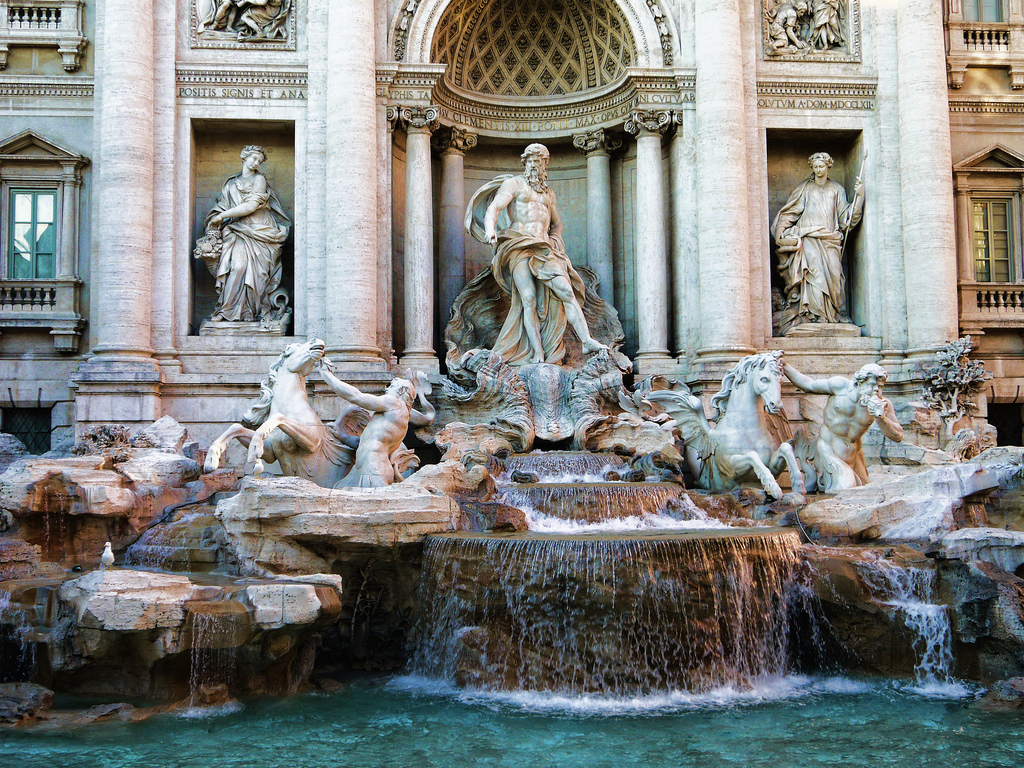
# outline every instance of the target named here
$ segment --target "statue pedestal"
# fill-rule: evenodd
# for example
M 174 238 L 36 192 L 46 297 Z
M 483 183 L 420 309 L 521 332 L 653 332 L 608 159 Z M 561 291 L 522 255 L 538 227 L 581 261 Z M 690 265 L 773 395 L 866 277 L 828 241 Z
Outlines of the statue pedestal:
M 277 337 L 284 336 L 290 316 L 282 320 L 270 322 L 250 321 L 226 321 L 204 320 L 200 327 L 200 336 L 253 337 L 251 336 Z
M 802 323 L 791 328 L 785 335 L 789 337 L 861 337 L 861 327 L 848 323 Z

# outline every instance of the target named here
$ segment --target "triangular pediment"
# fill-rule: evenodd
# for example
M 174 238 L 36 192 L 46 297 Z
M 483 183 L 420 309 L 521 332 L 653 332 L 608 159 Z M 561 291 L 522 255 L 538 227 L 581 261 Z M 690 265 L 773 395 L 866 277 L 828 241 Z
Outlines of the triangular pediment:
M 74 162 L 80 164 L 87 162 L 86 158 L 69 150 L 31 130 L 24 131 L 0 141 L 0 157 L 7 161 L 22 159 L 32 161 Z
M 1024 171 L 1024 156 L 1000 144 L 996 144 L 955 164 L 954 171 Z

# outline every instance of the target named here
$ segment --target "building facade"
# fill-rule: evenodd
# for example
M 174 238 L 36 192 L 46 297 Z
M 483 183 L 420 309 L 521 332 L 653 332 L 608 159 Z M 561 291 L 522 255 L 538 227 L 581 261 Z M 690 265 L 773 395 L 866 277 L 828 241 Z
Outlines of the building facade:
M 1024 12 L 1021 0 L 522 0 L 174 0 L 0 0 L 0 260 L 0 429 L 52 440 L 99 423 L 141 424 L 171 414 L 203 442 L 239 416 L 287 342 L 320 336 L 345 379 L 372 391 L 403 367 L 444 372 L 444 326 L 460 289 L 491 261 L 489 248 L 464 233 L 465 201 L 496 174 L 519 171 L 522 148 L 539 140 L 550 149 L 550 184 L 558 197 L 568 254 L 598 275 L 601 294 L 617 308 L 637 372 L 675 375 L 699 389 L 713 384 L 734 361 L 753 350 L 778 349 L 808 374 L 850 373 L 866 362 L 880 362 L 890 373 L 889 390 L 905 400 L 915 396 L 934 350 L 965 331 L 978 339 L 979 355 L 995 373 L 988 400 L 1018 435 L 1024 366 L 1024 209 Z M 230 179 L 244 170 L 243 148 L 263 148 L 259 171 L 274 194 L 284 239 L 273 253 L 276 318 L 219 319 L 218 279 L 196 255 Z M 843 188 L 850 204 L 860 183 L 862 209 L 833 250 L 845 278 L 830 282 L 838 321 L 790 327 L 782 321 L 791 288 L 780 266 L 787 258 L 773 223 L 809 174 L 808 157 L 829 153 L 828 178 Z M 314 402 L 333 418 L 326 391 L 314 383 Z

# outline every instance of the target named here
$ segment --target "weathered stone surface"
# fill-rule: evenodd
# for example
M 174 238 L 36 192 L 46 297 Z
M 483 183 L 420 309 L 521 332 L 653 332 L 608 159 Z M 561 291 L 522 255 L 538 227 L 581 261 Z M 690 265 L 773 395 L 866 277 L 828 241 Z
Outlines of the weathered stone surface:
M 976 708 L 989 711 L 1011 711 L 1024 709 L 1024 676 L 999 681 L 993 684 L 983 698 L 972 704 Z
M 46 718 L 49 709 L 52 705 L 54 700 L 54 692 L 40 685 L 26 682 L 0 684 L 0 723 L 14 723 Z
M 64 584 L 59 591 L 60 598 L 74 607 L 76 622 L 82 627 L 112 631 L 134 631 L 181 626 L 185 616 L 185 601 L 194 598 L 193 583 L 185 576 L 119 569 L 115 570 L 98 570 Z
M 939 556 L 949 559 L 971 560 L 982 561 L 996 566 L 1007 572 L 1022 575 L 1022 565 L 1024 565 L 1024 533 L 993 528 L 968 528 L 949 533 L 943 537 L 939 543 Z
M 936 468 L 919 473 L 842 491 L 832 497 L 821 499 L 806 506 L 799 515 L 803 525 L 813 526 L 823 535 L 861 539 L 930 540 L 955 527 L 956 508 L 968 497 L 986 494 L 999 487 L 998 474 L 975 462 Z
M 28 450 L 22 442 L 12 435 L 5 433 L 0 433 L 0 473 L 4 472 L 10 464 L 24 456 L 28 455 Z
M 254 620 L 259 628 L 272 628 L 292 624 L 307 624 L 317 620 L 322 607 L 313 584 L 264 584 L 246 587 L 246 595 L 253 609 Z
M 258 575 L 332 572 L 330 552 L 340 546 L 355 544 L 391 547 L 420 541 L 425 534 L 456 530 L 459 513 L 458 505 L 448 496 L 433 493 L 416 482 L 408 481 L 383 488 L 369 489 L 360 488 L 327 490 L 300 478 L 245 478 L 238 494 L 219 503 L 216 514 L 228 533 L 243 573 Z
M 41 561 L 41 548 L 16 538 L 0 539 L 0 581 L 13 579 L 58 577 L 63 575 L 64 571 L 58 564 Z
M 142 448 L 149 447 L 175 452 L 181 452 L 189 438 L 186 428 L 180 424 L 171 416 L 165 415 L 138 433 L 132 441 L 134 446 Z
M 118 470 L 134 482 L 152 486 L 163 486 L 178 487 L 198 479 L 201 473 L 201 467 L 196 461 L 178 453 L 165 452 L 161 450 L 135 451 L 129 460 L 118 465 Z

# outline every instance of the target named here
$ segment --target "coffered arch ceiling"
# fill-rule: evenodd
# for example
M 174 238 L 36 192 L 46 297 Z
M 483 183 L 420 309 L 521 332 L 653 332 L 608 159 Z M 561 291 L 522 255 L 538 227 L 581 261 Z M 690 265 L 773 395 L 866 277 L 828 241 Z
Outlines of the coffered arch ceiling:
M 454 0 L 441 16 L 431 43 L 431 61 L 448 65 L 445 77 L 452 84 L 467 91 L 503 97 L 538 97 L 571 94 L 616 82 L 636 60 L 636 48 L 630 28 L 616 4 L 602 0 L 483 0 Z

